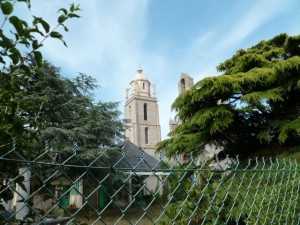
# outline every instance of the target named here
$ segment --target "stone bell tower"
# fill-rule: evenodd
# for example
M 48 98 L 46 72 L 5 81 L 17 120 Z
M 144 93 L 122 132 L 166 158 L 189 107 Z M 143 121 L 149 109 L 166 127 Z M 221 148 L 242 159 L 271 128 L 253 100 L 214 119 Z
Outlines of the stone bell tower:
M 126 90 L 125 114 L 125 118 L 128 126 L 125 131 L 125 135 L 131 142 L 145 150 L 149 154 L 153 156 L 155 155 L 156 145 L 161 139 L 161 131 L 159 122 L 159 118 L 158 103 L 156 96 L 156 89 L 155 85 L 152 85 L 143 72 L 142 68 L 138 68 L 137 73 L 133 79 L 130 84 L 130 88 Z
M 191 89 L 194 84 L 194 82 L 193 78 L 188 75 L 190 74 L 185 73 L 181 73 L 180 81 L 179 81 L 178 85 L 178 89 L 179 95 L 183 93 L 185 91 Z
M 178 93 L 179 95 L 183 93 L 183 92 L 188 90 L 191 89 L 194 84 L 194 80 L 193 79 L 189 74 L 185 73 L 181 73 L 181 76 L 179 80 L 178 87 Z M 177 119 L 179 118 L 173 118 L 175 119 L 170 119 L 169 122 L 170 131 L 174 130 L 181 122 Z

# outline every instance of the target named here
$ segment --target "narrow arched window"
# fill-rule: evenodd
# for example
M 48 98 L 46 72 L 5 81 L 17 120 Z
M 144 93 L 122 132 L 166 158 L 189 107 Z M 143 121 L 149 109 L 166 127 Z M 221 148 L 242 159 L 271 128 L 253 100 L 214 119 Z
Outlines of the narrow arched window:
M 182 83 L 180 85 L 181 89 L 181 93 L 183 93 L 186 89 L 186 83 L 184 78 L 182 78 L 180 83 Z
M 148 144 L 148 127 L 146 127 L 145 130 L 145 144 Z
M 144 103 L 144 120 L 147 120 L 147 103 Z
M 145 89 L 145 83 L 143 81 L 143 89 Z

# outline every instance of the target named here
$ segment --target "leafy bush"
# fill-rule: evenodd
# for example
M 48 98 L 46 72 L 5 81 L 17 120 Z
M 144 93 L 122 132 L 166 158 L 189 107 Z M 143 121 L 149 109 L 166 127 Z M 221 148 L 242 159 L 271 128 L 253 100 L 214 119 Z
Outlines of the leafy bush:
M 237 224 L 242 225 L 246 224 L 250 225 L 265 224 L 299 224 L 300 204 L 299 189 L 300 191 L 300 179 L 297 175 L 299 164 L 284 161 L 280 164 L 278 161 L 266 163 L 264 160 L 260 162 L 256 161 L 249 163 L 246 167 L 242 166 L 228 169 L 227 171 L 213 170 L 208 168 L 192 169 L 187 168 L 173 172 L 173 177 L 170 181 L 171 187 L 171 196 L 169 205 L 166 208 L 165 214 L 160 224 L 164 225 L 172 223 L 175 224 L 200 224 L 229 225 Z

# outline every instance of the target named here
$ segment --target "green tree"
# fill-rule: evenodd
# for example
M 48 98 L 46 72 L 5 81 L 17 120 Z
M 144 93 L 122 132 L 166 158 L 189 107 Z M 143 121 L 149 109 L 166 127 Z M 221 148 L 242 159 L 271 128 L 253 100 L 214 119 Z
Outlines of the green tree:
M 36 139 L 42 124 L 39 118 L 39 110 L 42 106 L 41 102 L 32 102 L 28 101 L 28 89 L 24 87 L 32 80 L 35 73 L 42 65 L 43 57 L 40 50 L 45 42 L 46 38 L 55 38 L 61 40 L 65 46 L 62 34 L 57 31 L 62 27 L 65 31 L 69 31 L 64 22 L 70 19 L 79 17 L 77 14 L 79 6 L 71 4 L 69 9 L 62 8 L 58 11 L 59 13 L 57 21 L 57 25 L 53 28 L 42 18 L 33 16 L 31 20 L 30 24 L 23 18 L 23 14 L 18 15 L 14 9 L 20 4 L 26 4 L 29 11 L 31 4 L 30 0 L 0 0 L 0 19 L 2 20 L 0 24 L 0 155 L 3 155 L 12 148 L 12 139 L 17 138 L 19 147 L 22 151 L 26 150 L 29 143 Z M 0 169 L 1 173 L 0 182 L 0 202 L 8 200 L 12 198 L 12 192 L 8 188 L 6 182 L 10 175 L 17 174 L 17 162 L 13 163 L 8 163 L 0 162 Z M 14 181 L 22 187 L 23 176 L 20 176 Z M 29 116 L 28 112 L 33 111 L 38 112 L 33 116 Z M 4 208 L 0 203 L 0 210 Z
M 35 152 L 43 151 L 45 142 L 48 141 L 51 148 L 58 152 L 64 152 L 70 150 L 76 142 L 78 152 L 81 157 L 87 159 L 99 154 L 100 150 L 110 148 L 116 145 L 122 137 L 121 133 L 123 130 L 123 123 L 119 118 L 118 103 L 110 102 L 106 103 L 100 102 L 95 105 L 92 91 L 98 87 L 95 79 L 82 73 L 72 79 L 65 78 L 60 75 L 60 70 L 47 62 L 44 62 L 41 67 L 36 73 L 30 85 L 26 87 L 29 94 L 26 100 L 29 102 L 37 102 L 40 107 L 38 110 L 28 111 L 26 116 L 36 118 L 38 114 L 40 122 L 38 144 L 36 141 L 29 147 Z
M 170 133 L 170 138 L 159 144 L 159 149 L 165 149 L 169 157 L 177 153 L 188 154 L 198 154 L 202 152 L 206 144 L 212 144 L 222 149 L 225 154 L 238 154 L 242 156 L 247 156 L 267 146 L 294 146 L 299 144 L 300 122 L 300 106 L 299 102 L 300 94 L 300 36 L 289 36 L 285 34 L 280 34 L 267 41 L 262 41 L 247 50 L 240 50 L 231 58 L 220 64 L 217 69 L 224 74 L 218 76 L 208 77 L 195 84 L 192 89 L 181 94 L 171 107 L 178 112 L 178 117 L 183 123 Z
M 60 40 L 66 45 L 62 35 L 57 30 L 62 27 L 65 31 L 69 31 L 64 22 L 70 19 L 80 17 L 76 14 L 80 7 L 72 4 L 69 9 L 62 8 L 58 11 L 59 13 L 57 21 L 57 25 L 53 28 L 42 18 L 33 16 L 30 24 L 20 15 L 16 15 L 14 9 L 19 4 L 27 4 L 29 11 L 31 5 L 30 0 L 1 0 L 0 5 L 2 14 L 0 18 L 2 19 L 0 30 L 0 122 L 0 152 L 5 152 L 12 142 L 12 138 L 17 138 L 20 145 L 24 143 L 30 143 L 33 139 L 37 137 L 39 124 L 39 113 L 36 114 L 36 117 L 30 117 L 26 116 L 26 112 L 33 109 L 38 109 L 42 106 L 37 102 L 30 102 L 26 101 L 28 91 L 24 86 L 26 82 L 30 82 L 37 69 L 41 67 L 43 58 L 42 54 L 40 51 L 47 38 L 55 38 Z M 36 63 L 31 64 L 32 60 Z

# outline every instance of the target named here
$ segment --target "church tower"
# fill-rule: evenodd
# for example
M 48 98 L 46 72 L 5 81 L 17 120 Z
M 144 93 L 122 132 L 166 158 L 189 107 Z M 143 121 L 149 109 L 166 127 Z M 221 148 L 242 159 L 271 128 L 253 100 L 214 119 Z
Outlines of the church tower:
M 186 73 L 182 73 L 180 79 L 178 86 L 178 89 L 179 95 L 183 93 L 185 91 L 191 89 L 194 84 L 194 81 L 192 77 L 191 77 Z
M 179 95 L 183 93 L 185 91 L 191 89 L 194 84 L 194 82 L 193 78 L 186 73 L 181 73 L 181 76 L 178 85 L 178 91 Z M 170 119 L 169 122 L 170 131 L 174 130 L 180 123 L 181 122 L 177 119 L 179 118 L 173 118 L 175 119 Z
M 143 73 L 142 69 L 138 67 L 137 73 L 133 79 L 130 84 L 130 88 L 126 90 L 125 114 L 125 118 L 128 126 L 125 131 L 125 135 L 131 142 L 145 150 L 149 154 L 153 156 L 155 155 L 156 145 L 161 139 L 161 131 L 159 122 L 159 118 L 158 103 L 156 96 L 156 90 L 155 85 L 151 85 L 150 81 L 147 78 Z

